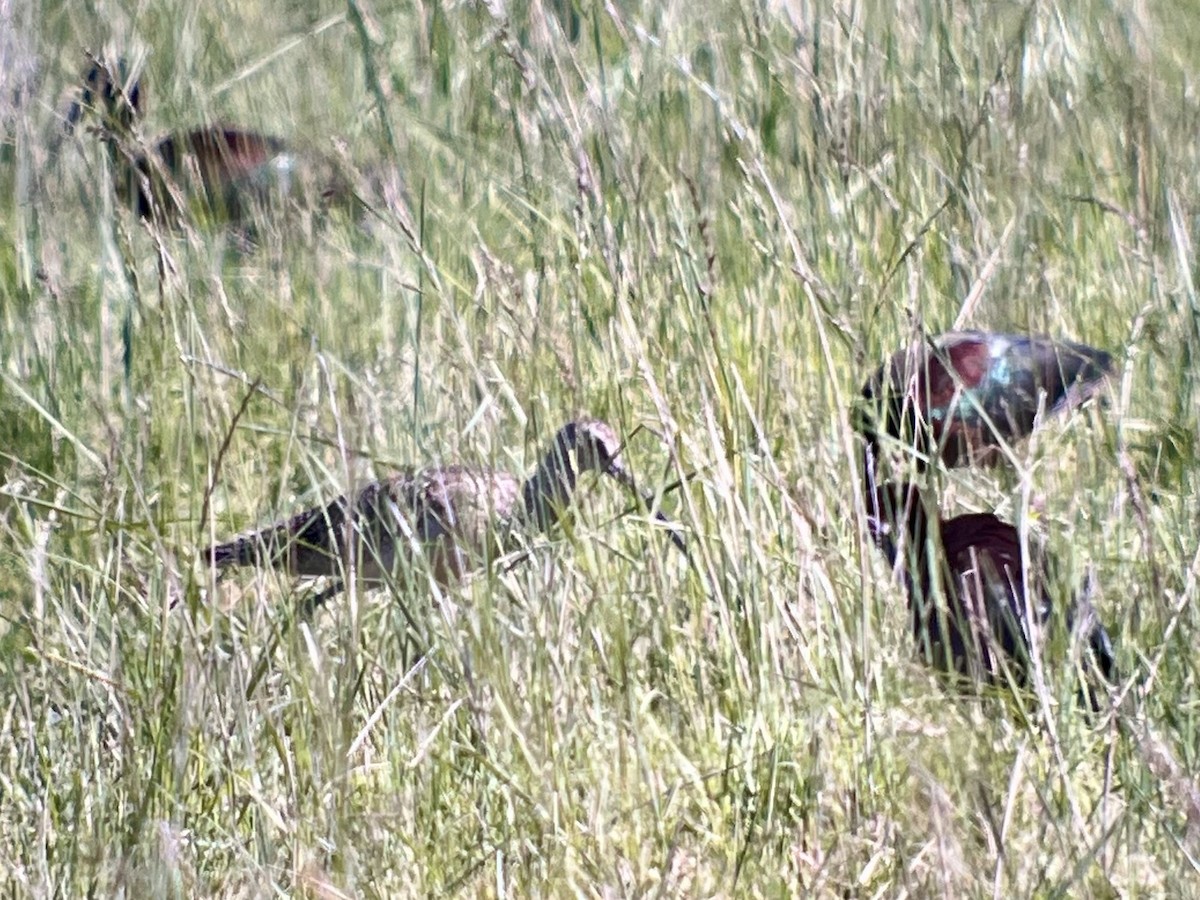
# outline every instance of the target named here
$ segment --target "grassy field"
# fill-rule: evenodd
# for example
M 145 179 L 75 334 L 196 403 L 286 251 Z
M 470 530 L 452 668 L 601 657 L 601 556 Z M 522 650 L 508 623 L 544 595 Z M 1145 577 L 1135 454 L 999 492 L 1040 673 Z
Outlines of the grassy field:
M 63 2 L 0 4 L 0 813 L 0 881 L 7 896 L 245 897 L 560 896 L 1200 897 L 1200 703 L 1199 301 L 1195 283 L 1200 204 L 1200 20 L 1192 3 L 960 4 L 537 1 L 528 4 Z M 1094 570 L 1098 607 L 1120 647 L 1122 711 L 1091 721 L 1078 710 L 1065 654 L 1047 651 L 1040 688 L 1028 696 L 966 691 L 932 674 L 914 655 L 902 591 L 867 536 L 850 407 L 866 375 L 916 333 L 960 326 L 1054 334 L 1111 349 L 1120 370 L 1109 402 L 1055 423 L 1022 448 L 1019 471 L 956 472 L 942 477 L 946 508 L 996 511 L 1049 543 L 1066 596 Z M 298 628 L 293 613 L 308 587 L 272 571 L 215 577 L 197 562 L 198 547 L 295 511 L 399 463 L 467 460 L 527 471 L 557 425 L 583 410 L 615 424 L 640 483 L 660 490 L 696 473 L 662 502 L 689 533 L 695 569 L 605 480 L 587 479 L 571 526 L 535 540 L 526 564 L 482 574 L 458 590 L 353 591 Z M 156 233 L 114 202 L 98 140 L 61 134 L 61 116 L 88 49 L 145 61 L 148 135 L 213 119 L 256 127 L 338 159 L 375 212 L 366 221 L 263 221 L 253 253 L 216 229 Z

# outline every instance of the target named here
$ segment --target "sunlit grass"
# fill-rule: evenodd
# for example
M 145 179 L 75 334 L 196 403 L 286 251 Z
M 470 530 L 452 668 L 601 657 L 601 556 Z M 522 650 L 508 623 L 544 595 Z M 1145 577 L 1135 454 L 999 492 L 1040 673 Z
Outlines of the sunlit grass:
M 1200 210 L 1194 29 L 1168 8 L 941 6 L 909 5 L 563 4 L 304 8 L 226 3 L 42 8 L 0 38 L 13 86 L 0 99 L 0 585 L 0 809 L 0 867 L 13 894 L 129 896 L 725 895 L 1178 896 L 1194 893 L 1197 821 L 1187 821 L 1196 755 L 1197 441 L 1195 239 Z M 915 331 L 959 326 L 1051 333 L 1111 349 L 1121 370 L 1108 404 L 1056 424 L 1022 449 L 1020 472 L 960 472 L 944 479 L 948 507 L 994 510 L 1048 541 L 1067 591 L 1095 567 L 1100 608 L 1127 674 L 1121 725 L 1080 715 L 1066 659 L 1047 654 L 1047 690 L 1024 698 L 956 689 L 915 659 L 902 594 L 865 535 L 848 409 L 866 375 Z M 535 542 L 529 562 L 450 590 L 351 591 L 308 624 L 294 621 L 305 587 L 273 571 L 215 579 L 196 562 L 196 548 L 334 496 L 393 464 L 462 460 L 526 471 L 558 424 L 584 410 L 633 435 L 625 452 L 644 487 L 685 483 L 663 502 L 690 533 L 694 569 L 602 479 L 586 479 L 577 521 Z M 95 138 L 61 136 L 59 116 L 87 50 L 145 55 L 149 95 L 144 137 L 211 119 L 257 127 L 339 160 L 375 212 L 366 221 L 260 222 L 252 252 L 220 232 L 154 233 L 112 202 Z

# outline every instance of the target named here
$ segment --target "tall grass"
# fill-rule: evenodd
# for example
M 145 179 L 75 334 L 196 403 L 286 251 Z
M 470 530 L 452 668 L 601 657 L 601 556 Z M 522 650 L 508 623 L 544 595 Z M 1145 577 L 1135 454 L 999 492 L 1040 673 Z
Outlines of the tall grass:
M 0 5 L 0 198 L 0 697 L 0 872 L 12 895 L 182 896 L 665 895 L 1196 896 L 1196 830 L 1186 794 L 1196 771 L 1198 536 L 1196 231 L 1200 226 L 1199 26 L 1187 5 L 674 3 L 388 4 L 112 3 Z M 1067 594 L 1095 568 L 1099 609 L 1120 644 L 1124 726 L 1080 714 L 1065 654 L 1046 653 L 1047 686 L 1035 697 L 965 692 L 926 670 L 912 650 L 902 592 L 866 539 L 848 409 L 866 375 L 914 333 L 961 326 L 1053 333 L 1113 349 L 1121 372 L 1108 406 L 1054 425 L 1023 449 L 1018 472 L 955 473 L 942 492 L 947 507 L 996 510 L 1050 544 Z M 395 463 L 465 460 L 526 470 L 556 425 L 583 409 L 633 435 L 625 452 L 645 486 L 685 482 L 663 501 L 690 532 L 695 570 L 600 480 L 584 484 L 584 509 L 572 526 L 537 541 L 527 563 L 450 590 L 353 591 L 306 625 L 293 622 L 304 587 L 270 571 L 215 579 L 196 562 L 197 547 L 334 495 Z M 58 117 L 87 49 L 146 60 L 147 135 L 207 120 L 238 121 L 340 159 L 375 212 L 365 222 L 261 223 L 253 253 L 214 229 L 157 234 L 113 203 L 98 141 L 61 135 Z

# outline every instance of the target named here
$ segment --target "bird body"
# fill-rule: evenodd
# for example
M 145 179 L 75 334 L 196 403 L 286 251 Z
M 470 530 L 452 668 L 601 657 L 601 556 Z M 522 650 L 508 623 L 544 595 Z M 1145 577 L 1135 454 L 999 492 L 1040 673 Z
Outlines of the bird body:
M 1040 415 L 1064 412 L 1099 392 L 1112 370 L 1110 354 L 1079 343 L 1046 338 L 978 332 L 954 332 L 929 341 L 921 340 L 898 352 L 867 381 L 862 390 L 865 407 L 861 426 L 870 443 L 875 443 L 882 432 L 898 439 L 929 459 L 940 457 L 947 466 L 996 462 L 1001 446 L 1030 435 Z
M 877 490 L 870 520 L 871 535 L 892 566 L 904 577 L 914 638 L 929 662 L 938 668 L 995 682 L 1009 665 L 1020 684 L 1026 681 L 1034 632 L 1050 620 L 1052 607 L 1046 558 L 1035 548 L 1025 552 L 1018 529 L 990 513 L 972 513 L 948 519 L 928 517 L 921 492 L 911 484 L 888 483 Z M 1111 641 L 1095 614 L 1080 616 L 1085 600 L 1076 599 L 1066 614 L 1071 629 L 1078 622 L 1101 674 L 1111 680 L 1116 670 Z
M 83 97 L 70 108 L 65 121 L 71 130 L 87 109 L 95 110 L 101 121 L 100 131 L 109 148 L 114 183 L 119 199 L 141 218 L 172 225 L 188 220 L 239 225 L 253 222 L 256 213 L 288 198 L 310 205 L 351 197 L 351 192 L 327 160 L 303 158 L 280 138 L 218 124 L 172 132 L 146 144 L 134 138 L 135 124 L 142 113 L 143 89 L 139 81 L 131 75 L 124 59 L 112 65 L 96 60 L 85 75 Z
M 564 424 L 533 475 L 523 481 L 505 471 L 454 465 L 402 470 L 361 490 L 267 528 L 203 550 L 200 559 L 217 567 L 270 564 L 298 576 L 345 578 L 351 571 L 367 584 L 380 584 L 412 570 L 415 553 L 424 554 L 434 578 L 444 586 L 487 564 L 512 545 L 518 531 L 543 531 L 553 525 L 570 504 L 579 472 L 594 471 L 611 476 L 627 488 L 635 489 L 632 478 L 619 460 L 620 443 L 614 430 L 601 420 L 583 419 Z M 683 550 L 682 538 L 672 530 L 672 540 Z
M 300 577 L 336 576 L 352 559 L 359 578 L 377 584 L 396 573 L 398 553 L 411 562 L 413 546 L 422 547 L 436 581 L 446 586 L 501 552 L 503 537 L 513 526 L 522 482 L 508 473 L 453 466 L 400 472 L 369 485 L 352 497 L 342 496 L 323 507 L 307 510 L 284 522 L 213 548 L 202 556 L 217 565 L 272 565 Z
M 914 343 L 894 354 L 862 387 L 864 406 L 857 424 L 864 437 L 865 487 L 871 537 L 905 584 L 914 638 L 929 662 L 939 668 L 995 682 L 1007 667 L 1020 683 L 1027 678 L 1034 634 L 1052 615 L 1047 561 L 1038 549 L 1023 547 L 1019 530 L 992 514 L 976 513 L 945 519 L 926 510 L 926 501 L 916 484 L 879 481 L 881 440 L 886 435 L 914 454 L 918 471 L 939 459 L 947 466 L 995 463 L 1002 447 L 1029 436 L 1044 415 L 1064 412 L 1100 392 L 1112 371 L 1111 355 L 1083 344 L 1047 338 L 977 332 L 957 332 Z M 1111 682 L 1116 673 L 1112 643 L 1087 601 L 1077 598 L 1067 610 L 1068 625 L 1081 631 L 1099 671 Z
M 276 198 L 289 195 L 297 161 L 282 139 L 234 129 L 216 126 L 168 135 L 158 139 L 147 153 L 133 153 L 127 165 L 114 165 L 114 176 L 119 199 L 142 218 L 164 220 L 182 218 L 185 213 L 200 221 L 246 222 L 252 219 L 257 208 L 264 208 Z

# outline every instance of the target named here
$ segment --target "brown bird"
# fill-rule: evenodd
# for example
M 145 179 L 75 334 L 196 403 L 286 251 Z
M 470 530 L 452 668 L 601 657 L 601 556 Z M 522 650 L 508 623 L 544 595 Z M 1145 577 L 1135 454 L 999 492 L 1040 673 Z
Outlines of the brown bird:
M 873 457 L 878 458 L 880 434 L 886 434 L 917 450 L 919 466 L 939 456 L 947 466 L 995 463 L 1002 446 L 1030 435 L 1040 414 L 1064 412 L 1100 392 L 1112 370 L 1110 354 L 1082 344 L 1046 338 L 976 332 L 958 332 L 916 342 L 896 354 L 864 384 L 858 428 L 863 432 Z
M 223 125 L 211 125 L 169 133 L 146 145 L 135 137 L 135 126 L 141 116 L 144 89 L 123 58 L 112 64 L 96 59 L 85 73 L 82 95 L 67 111 L 65 127 L 70 133 L 86 111 L 93 111 L 100 120 L 99 132 L 107 143 L 116 196 L 140 217 L 171 225 L 187 220 L 234 225 L 250 224 L 259 212 L 286 197 L 310 206 L 355 199 L 329 161 L 294 152 L 283 139 Z
M 333 576 L 340 580 L 309 605 L 310 610 L 343 589 L 341 580 L 353 572 L 365 583 L 378 586 L 393 577 L 402 578 L 417 553 L 423 554 L 435 579 L 444 586 L 491 562 L 513 544 L 518 532 L 544 531 L 554 524 L 570 505 L 579 473 L 592 471 L 611 476 L 637 494 L 633 478 L 618 459 L 621 445 L 615 431 L 603 421 L 584 418 L 563 425 L 534 474 L 524 481 L 505 471 L 452 465 L 405 470 L 367 486 L 354 497 L 342 496 L 325 506 L 300 513 L 289 520 L 201 551 L 201 561 L 215 566 L 270 565 L 300 576 Z M 660 511 L 654 517 L 669 526 L 671 540 L 686 554 L 686 543 Z
M 1017 529 L 992 514 L 970 514 L 949 519 L 929 518 L 921 492 L 913 484 L 879 484 L 880 445 L 883 434 L 914 450 L 919 471 L 938 458 L 947 466 L 996 463 L 1002 456 L 1001 447 L 1031 435 L 1041 415 L 1064 412 L 1100 392 L 1113 368 L 1110 354 L 1082 344 L 1046 338 L 962 331 L 915 343 L 897 353 L 864 384 L 858 426 L 864 437 L 866 501 L 872 538 L 905 583 L 914 636 L 926 659 L 938 668 L 995 681 L 1008 665 L 1019 683 L 1027 679 L 1032 628 L 1048 622 L 1051 611 L 1046 559 L 1025 559 Z M 1066 617 L 1073 631 L 1078 627 L 1101 674 L 1110 681 L 1117 676 L 1111 641 L 1085 598 L 1072 603 Z
M 1002 680 L 1004 666 L 1011 666 L 1017 683 L 1026 683 L 1033 626 L 1048 623 L 1052 608 L 1046 559 L 1038 553 L 1030 560 L 1023 555 L 1018 529 L 989 513 L 967 514 L 946 520 L 929 518 L 921 492 L 912 484 L 887 483 L 876 491 L 868 517 L 872 538 L 905 583 L 914 637 L 925 659 L 937 668 L 990 681 Z M 1111 640 L 1086 598 L 1075 598 L 1065 617 L 1072 632 L 1078 629 L 1100 674 L 1111 683 L 1118 677 Z M 937 603 L 939 590 L 945 603 Z

